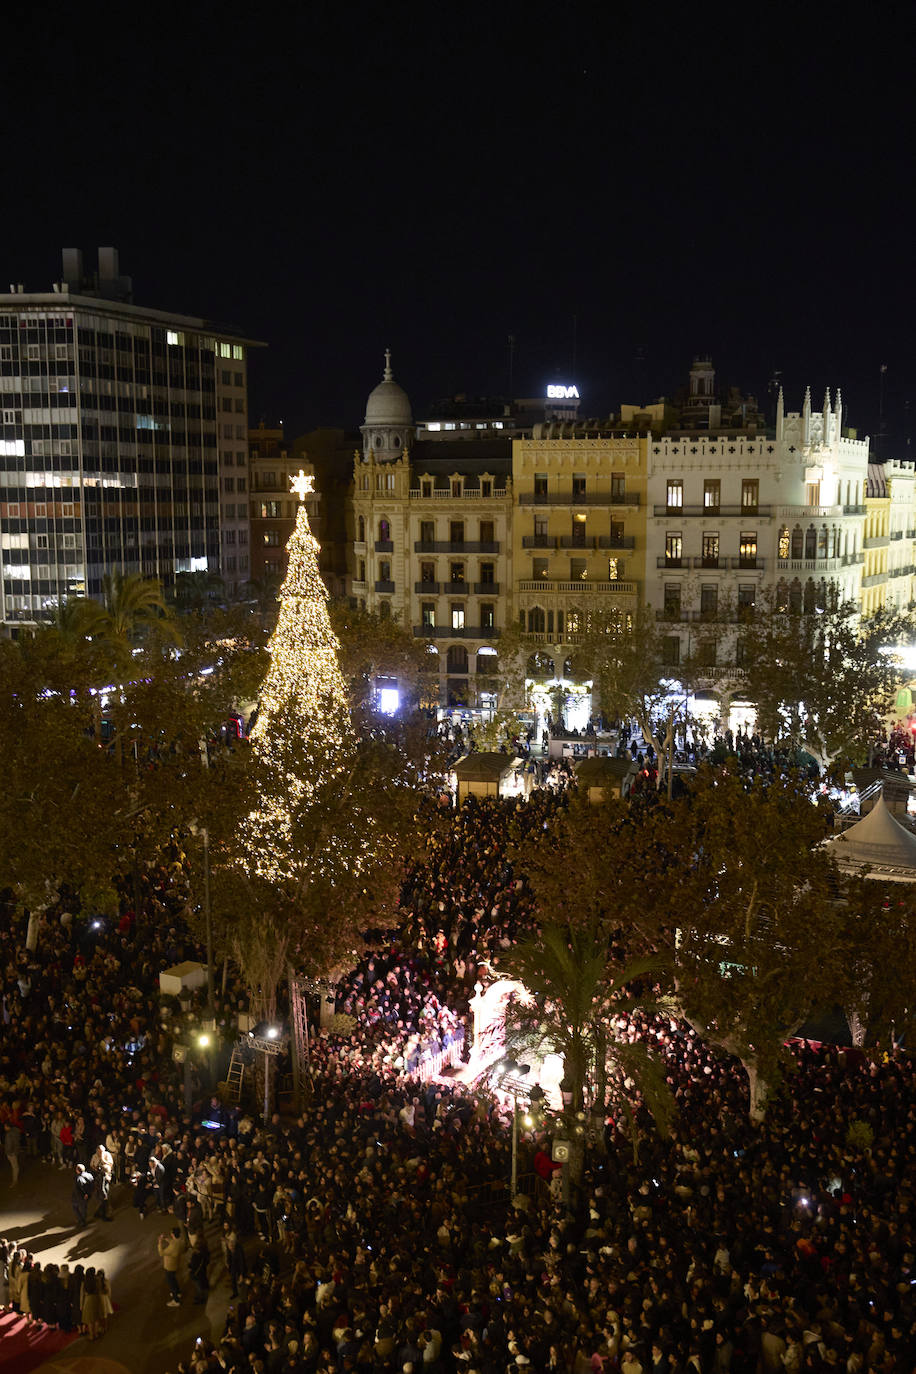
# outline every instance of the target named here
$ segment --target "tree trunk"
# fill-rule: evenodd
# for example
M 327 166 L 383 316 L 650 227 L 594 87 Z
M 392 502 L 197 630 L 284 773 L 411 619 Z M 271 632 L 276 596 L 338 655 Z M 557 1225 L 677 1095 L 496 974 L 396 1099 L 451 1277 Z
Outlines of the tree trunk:
M 846 1008 L 846 1017 L 850 1030 L 853 1046 L 859 1049 L 864 1049 L 867 1031 L 867 1026 L 855 1008 Z
M 748 1077 L 750 1093 L 750 1103 L 749 1114 L 751 1122 L 758 1124 L 764 1120 L 770 1089 L 770 1083 L 762 1076 L 755 1059 L 742 1057 L 741 1062 Z
M 26 941 L 26 949 L 33 953 L 37 948 L 38 942 L 39 926 L 42 913 L 42 909 L 34 908 L 30 908 L 28 918 L 28 923 Z

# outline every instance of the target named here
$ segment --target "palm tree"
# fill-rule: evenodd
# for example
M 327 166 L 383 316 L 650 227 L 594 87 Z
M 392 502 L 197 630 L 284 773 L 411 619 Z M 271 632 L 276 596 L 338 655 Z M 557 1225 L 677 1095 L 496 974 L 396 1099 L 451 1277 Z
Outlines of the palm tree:
M 611 1037 L 609 1026 L 611 1017 L 638 1009 L 657 1009 L 660 1004 L 626 994 L 626 989 L 638 979 L 656 971 L 658 964 L 654 959 L 639 959 L 616 971 L 609 969 L 607 943 L 599 930 L 547 924 L 540 935 L 516 945 L 500 963 L 500 971 L 522 983 L 531 996 L 529 1002 L 512 1002 L 506 1013 L 506 1042 L 513 1055 L 559 1053 L 564 1065 L 564 1112 L 572 1138 L 585 1136 L 584 1120 L 602 1121 L 610 1100 L 626 1119 L 635 1156 L 638 1144 L 636 1117 L 640 1099 L 652 1115 L 660 1134 L 666 1135 L 675 1106 L 660 1063 L 640 1040 L 632 1043 Z M 603 1127 L 596 1138 L 600 1149 L 603 1144 Z
M 249 599 L 254 601 L 262 618 L 276 617 L 283 579 L 281 575 L 272 573 L 267 573 L 260 577 L 251 579 L 245 585 L 245 592 Z
M 220 575 L 212 571 L 181 572 L 176 576 L 174 590 L 174 600 L 176 605 L 183 609 L 200 612 L 215 601 L 221 600 L 225 595 L 225 585 Z

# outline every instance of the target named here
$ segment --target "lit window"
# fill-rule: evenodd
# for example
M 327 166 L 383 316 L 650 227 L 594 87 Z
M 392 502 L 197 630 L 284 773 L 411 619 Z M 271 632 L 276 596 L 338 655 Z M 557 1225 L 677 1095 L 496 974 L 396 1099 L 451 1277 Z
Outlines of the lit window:
M 167 331 L 167 346 L 183 346 L 185 341 L 185 337 L 183 333 L 172 331 Z
M 463 605 L 451 604 L 451 626 L 453 630 L 463 629 L 465 625 L 465 609 Z

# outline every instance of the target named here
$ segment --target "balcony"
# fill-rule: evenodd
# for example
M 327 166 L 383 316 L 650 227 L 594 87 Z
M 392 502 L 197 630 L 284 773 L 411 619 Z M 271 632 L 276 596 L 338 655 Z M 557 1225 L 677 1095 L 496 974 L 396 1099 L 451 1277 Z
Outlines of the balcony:
M 414 553 L 421 553 L 488 554 L 499 554 L 501 544 L 497 541 L 491 542 L 451 541 L 433 541 L 419 540 L 414 542 Z
M 475 595 L 482 596 L 498 596 L 500 584 L 493 582 L 477 582 L 473 584 L 473 591 Z
M 395 582 L 386 580 L 377 580 L 374 584 L 375 591 L 379 593 L 393 594 L 395 590 Z
M 414 583 L 414 590 L 416 594 L 423 595 L 434 596 L 439 595 L 443 588 L 443 584 L 433 581 L 422 582 Z
M 658 569 L 680 569 L 690 567 L 690 558 L 662 556 L 657 556 L 656 564 Z
M 765 558 L 756 556 L 740 556 L 737 558 L 732 558 L 728 560 L 730 568 L 734 570 L 759 571 L 764 570 L 765 564 Z
M 665 608 L 656 610 L 656 621 L 670 624 L 681 623 L 688 623 L 690 618 L 690 612 L 679 608 Z
M 902 566 L 888 569 L 887 578 L 895 578 L 912 574 L 916 569 L 916 565 L 910 564 Z
M 538 549 L 555 550 L 557 547 L 557 537 L 540 534 L 523 536 L 522 543 L 522 547 L 526 549 Z
M 351 589 L 354 594 L 364 593 L 368 591 L 368 581 L 353 579 L 351 582 Z
M 451 581 L 442 584 L 443 593 L 455 596 L 466 596 L 470 594 L 470 585 L 465 581 Z
M 598 536 L 597 541 L 597 547 L 601 550 L 609 550 L 630 551 L 635 550 L 635 536 L 615 535 L 608 536 Z
M 863 504 L 844 504 L 842 507 L 842 513 L 845 515 L 866 515 L 866 506 Z
M 503 488 L 492 489 L 487 496 L 483 496 L 479 489 L 465 489 L 454 494 L 450 487 L 438 488 L 434 487 L 428 495 L 424 496 L 422 488 L 409 490 L 409 496 L 410 500 L 473 500 L 504 499 L 507 495 L 507 490 Z
M 891 541 L 901 540 L 903 537 L 903 531 L 891 531 L 888 536 L 888 539 Z
M 654 504 L 652 514 L 656 517 L 678 517 L 731 518 L 735 517 L 754 518 L 770 518 L 774 513 L 774 506 L 758 504 L 746 506 L 739 505 L 697 506 L 670 506 L 666 504 Z
M 544 579 L 518 581 L 517 592 L 549 595 L 558 594 L 583 596 L 600 595 L 635 596 L 637 588 L 635 582 L 614 580 L 604 581 L 594 581 L 586 579 L 579 579 L 572 581 L 559 581 Z
M 728 560 L 724 557 L 700 556 L 688 560 L 694 569 L 713 570 L 723 570 L 727 568 L 728 564 Z
M 393 553 L 394 549 L 393 541 L 389 540 L 376 540 L 374 546 L 376 553 Z
M 863 539 L 863 548 L 867 550 L 880 548 L 888 546 L 889 536 L 885 535 L 880 535 Z
M 561 493 L 519 492 L 517 503 L 521 506 L 564 506 L 568 507 L 615 506 L 638 507 L 640 503 L 640 495 L 636 492 L 613 492 L 609 490 L 604 492 L 594 491 L 574 496 L 571 491 L 567 494 Z
M 846 556 L 776 559 L 776 566 L 779 571 L 806 572 L 819 572 L 823 574 L 834 572 L 843 567 L 857 564 L 864 561 L 864 554 L 844 555 Z
M 476 626 L 466 626 L 459 628 L 455 628 L 447 626 L 413 626 L 413 635 L 417 638 L 442 639 L 471 639 L 487 641 L 499 638 L 500 630 L 494 627 Z
M 863 589 L 882 584 L 887 580 L 888 573 L 883 571 L 874 574 L 863 576 L 861 580 L 861 585 Z
M 580 549 L 584 551 L 592 551 L 595 547 L 595 539 L 573 535 L 564 535 L 559 537 L 559 547 L 565 549 Z

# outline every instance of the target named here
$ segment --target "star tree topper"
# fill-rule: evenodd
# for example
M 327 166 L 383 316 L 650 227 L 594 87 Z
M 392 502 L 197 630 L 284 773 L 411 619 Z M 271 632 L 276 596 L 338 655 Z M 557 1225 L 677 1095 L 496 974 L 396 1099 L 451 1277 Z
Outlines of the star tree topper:
M 291 490 L 298 495 L 300 502 L 305 499 L 306 494 L 314 491 L 314 477 L 306 474 L 301 467 L 296 477 L 290 478 Z

